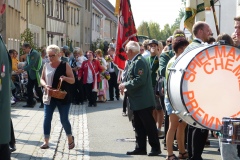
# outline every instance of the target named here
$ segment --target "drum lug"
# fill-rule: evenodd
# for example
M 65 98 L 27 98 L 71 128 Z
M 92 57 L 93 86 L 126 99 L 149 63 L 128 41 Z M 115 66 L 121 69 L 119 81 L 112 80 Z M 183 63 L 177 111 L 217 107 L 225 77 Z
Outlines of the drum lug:
M 185 112 L 184 111 L 183 116 L 190 116 L 191 114 L 187 112 Z
M 176 72 L 176 69 L 174 68 L 170 68 L 167 70 Z
M 182 121 L 182 119 L 179 119 L 179 123 L 183 122 Z
M 196 126 L 196 122 L 193 122 L 193 125 Z
M 183 69 L 179 69 L 179 71 L 183 73 L 184 72 L 187 70 Z
M 172 111 L 173 114 L 180 114 L 180 111 Z

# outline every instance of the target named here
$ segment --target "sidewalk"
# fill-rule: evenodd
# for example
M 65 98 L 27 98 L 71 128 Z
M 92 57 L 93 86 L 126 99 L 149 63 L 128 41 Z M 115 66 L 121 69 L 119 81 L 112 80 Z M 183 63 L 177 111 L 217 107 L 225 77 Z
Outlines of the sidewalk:
M 13 106 L 12 109 L 11 115 L 13 123 L 16 140 L 16 144 L 17 150 L 11 154 L 12 160 L 68 160 L 78 160 L 82 159 L 86 160 L 89 159 L 89 148 L 88 133 L 86 112 L 85 107 L 78 105 L 72 105 L 70 111 L 70 122 L 72 126 L 73 134 L 75 138 L 75 147 L 72 151 L 68 149 L 68 144 L 65 132 L 62 127 L 60 121 L 59 115 L 57 109 L 55 110 L 52 121 L 52 125 L 50 143 L 50 149 L 45 149 L 47 150 L 40 149 L 40 146 L 43 142 L 43 121 L 44 115 L 43 108 L 37 108 L 38 104 L 33 108 L 25 108 L 21 107 L 26 103 L 24 102 L 19 102 Z

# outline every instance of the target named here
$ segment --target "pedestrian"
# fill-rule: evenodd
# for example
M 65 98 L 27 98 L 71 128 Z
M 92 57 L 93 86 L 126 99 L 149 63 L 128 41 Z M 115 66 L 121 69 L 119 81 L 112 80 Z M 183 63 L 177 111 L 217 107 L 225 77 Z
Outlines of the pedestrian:
M 130 109 L 133 111 L 136 142 L 135 150 L 127 152 L 127 155 L 147 155 L 146 139 L 148 135 L 148 141 L 151 147 L 151 150 L 148 156 L 156 156 L 161 154 L 160 144 L 159 142 L 156 124 L 152 114 L 155 104 L 154 94 L 153 93 L 152 84 L 149 65 L 147 63 L 140 53 L 140 47 L 138 42 L 130 41 L 126 44 L 125 50 L 130 62 L 129 63 L 126 80 L 119 85 L 119 88 L 122 95 L 125 90 L 127 91 L 130 105 Z
M 156 106 L 155 104 L 155 109 L 153 111 L 153 116 L 157 125 L 158 133 L 159 136 L 161 133 L 161 128 L 164 117 L 163 108 L 160 99 L 160 97 L 156 95 L 155 90 L 157 74 L 157 72 L 159 68 L 159 64 L 158 53 L 159 53 L 158 48 L 158 41 L 154 39 L 153 39 L 149 41 L 150 52 L 150 56 L 146 58 L 148 64 L 150 68 L 150 73 L 152 84 L 152 86 L 155 98 Z
M 188 125 L 188 129 L 187 142 L 188 153 L 190 160 L 202 160 L 201 154 L 202 155 L 206 140 L 207 140 L 209 130 L 205 129 L 202 129 L 198 128 Z M 200 21 L 198 21 L 193 25 L 192 32 L 194 36 L 193 42 L 189 44 L 187 48 L 183 51 L 186 53 L 195 48 L 202 46 L 202 43 L 207 42 L 208 42 L 212 32 L 208 24 L 204 22 Z
M 69 112 L 71 101 L 71 84 L 73 84 L 75 80 L 71 68 L 68 63 L 64 62 L 60 60 L 60 49 L 58 46 L 54 45 L 49 45 L 46 50 L 48 58 L 49 58 L 50 62 L 45 64 L 43 68 L 43 70 L 41 78 L 41 84 L 44 88 L 44 94 L 43 98 L 44 102 L 44 121 L 43 125 L 44 135 L 44 143 L 39 147 L 42 149 L 47 149 L 49 148 L 49 144 L 51 125 L 52 117 L 55 109 L 57 106 L 60 116 L 61 123 L 66 133 L 68 140 L 68 147 L 69 149 L 73 149 L 75 147 L 74 138 L 72 135 L 71 124 L 70 125 L 68 114 L 69 116 Z M 62 81 L 61 90 L 66 90 L 67 94 L 64 99 L 60 99 L 54 98 L 49 95 L 49 90 L 52 88 L 57 88 L 60 81 Z
M 101 80 L 99 84 L 98 95 L 98 102 L 105 102 L 107 101 L 106 96 L 106 92 L 108 88 L 108 81 L 105 77 L 106 69 L 107 69 L 107 65 L 108 65 L 104 57 L 103 56 L 102 50 L 100 49 L 98 49 L 95 51 L 96 57 L 99 61 L 102 67 L 103 66 L 104 68 L 101 74 L 100 75 Z
M 5 44 L 2 39 L 1 34 L 0 37 L 0 62 L 1 66 L 0 81 L 0 95 L 1 93 L 0 102 L 0 111 L 1 109 L 0 116 L 0 126 L 1 130 L 0 135 L 0 160 L 11 160 L 10 155 L 11 153 L 9 147 L 10 137 L 11 133 L 10 108 L 11 107 L 10 102 L 11 90 L 10 86 L 11 74 L 11 60 L 9 57 Z M 6 7 L 5 0 L 0 0 L 0 17 L 4 12 Z
M 84 79 L 83 80 L 83 82 L 87 96 L 88 100 L 88 107 L 92 107 L 92 106 L 96 107 L 97 106 L 96 99 L 97 101 L 98 84 L 100 81 L 100 74 L 104 68 L 104 67 L 101 66 L 99 61 L 96 59 L 94 59 L 94 54 L 91 50 L 87 52 L 88 60 L 83 62 L 81 67 L 78 72 L 78 80 Z
M 75 82 L 73 86 L 73 90 L 72 103 L 79 105 L 79 104 L 83 105 L 84 101 L 84 97 L 83 82 L 81 79 L 79 82 L 78 77 L 78 72 L 82 65 L 83 61 L 87 60 L 88 59 L 84 57 L 81 48 L 78 47 L 74 49 L 73 53 L 74 57 L 72 61 L 71 66 L 75 79 Z
M 118 101 L 119 100 L 120 94 L 119 95 L 118 80 L 118 71 L 117 67 L 113 64 L 113 57 L 115 53 L 115 49 L 110 47 L 109 49 L 108 47 L 108 55 L 110 60 L 107 62 L 109 63 L 107 71 L 109 72 L 111 78 L 108 80 L 109 88 L 109 100 L 107 101 L 114 101 L 114 89 L 115 91 L 115 97 Z
M 188 154 L 185 150 L 185 134 L 186 122 L 183 122 L 179 123 L 179 118 L 177 115 L 172 113 L 173 109 L 169 100 L 167 92 L 165 92 L 165 104 L 167 113 L 169 116 L 169 128 L 167 133 L 166 142 L 167 150 L 168 154 L 166 159 L 169 160 L 184 159 L 188 158 Z M 175 56 L 170 59 L 167 65 L 166 72 L 166 81 L 168 78 L 169 70 L 167 69 L 171 68 L 178 56 L 180 56 L 189 43 L 186 39 L 184 32 L 178 29 L 176 30 L 175 30 L 173 35 L 172 44 L 173 49 L 175 52 Z M 173 146 L 172 146 L 174 139 L 175 133 L 176 135 L 178 145 L 179 153 L 178 158 L 173 152 Z
M 235 24 L 234 23 L 235 33 L 234 31 L 235 35 L 235 39 L 233 39 L 235 44 L 237 48 L 240 48 L 240 16 L 238 16 L 234 18 Z
M 144 52 L 142 54 L 143 57 L 149 57 L 150 55 L 149 41 L 149 39 L 145 39 L 147 40 L 144 40 L 142 44 L 143 44 L 144 48 Z
M 160 54 L 159 61 L 159 75 L 163 80 L 164 82 L 165 77 L 165 73 L 167 64 L 169 61 L 175 54 L 173 50 L 166 50 L 168 51 L 164 51 Z M 166 150 L 167 149 L 166 144 L 166 137 L 169 125 L 169 117 L 165 109 L 164 129 L 164 142 L 163 140 L 164 146 L 164 150 Z M 165 108 L 164 97 L 164 86 L 165 88 L 166 83 L 164 83 L 162 87 L 163 88 L 158 90 L 163 93 L 159 95 L 163 95 L 163 96 L 160 96 L 160 98 L 164 108 Z M 174 151 L 178 150 L 176 146 L 174 145 L 173 144 L 173 149 Z
M 39 108 L 43 108 L 43 104 L 42 97 L 43 96 L 42 91 L 40 85 L 40 78 L 42 67 L 42 59 L 40 53 L 34 49 L 32 49 L 31 45 L 28 43 L 24 43 L 22 47 L 23 50 L 27 55 L 28 53 L 27 58 L 25 66 L 23 66 L 23 70 L 26 71 L 27 71 L 28 76 L 27 91 L 27 95 L 28 99 L 27 100 L 27 104 L 22 107 L 28 107 L 32 108 L 35 106 L 36 102 L 33 98 L 34 94 L 33 93 L 33 88 L 35 88 L 35 90 L 40 101 L 41 101 L 41 106 L 40 104 Z

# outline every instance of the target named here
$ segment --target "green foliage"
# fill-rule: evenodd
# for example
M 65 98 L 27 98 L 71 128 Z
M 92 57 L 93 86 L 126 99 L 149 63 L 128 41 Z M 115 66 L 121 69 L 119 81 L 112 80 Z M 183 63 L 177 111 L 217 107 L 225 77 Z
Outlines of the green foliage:
M 181 8 L 179 11 L 179 13 L 178 18 L 176 18 L 174 23 L 171 27 L 169 24 L 164 25 L 164 28 L 162 29 L 161 30 L 160 25 L 154 22 L 147 22 L 143 21 L 137 29 L 137 34 L 140 35 L 144 35 L 149 37 L 150 39 L 165 40 L 170 36 L 173 34 L 174 30 L 178 29 L 180 28 L 180 24 L 181 20 L 184 16 L 184 9 Z
M 152 39 L 156 39 L 159 40 L 161 37 L 160 27 L 159 24 L 158 24 L 154 22 L 149 22 L 148 27 L 149 25 L 149 30 L 150 36 L 148 36 Z
M 21 32 L 20 39 L 21 39 L 20 44 L 20 55 L 22 55 L 25 53 L 22 51 L 22 47 L 21 46 L 25 43 L 29 43 L 33 49 L 40 51 L 40 48 L 37 47 L 35 43 L 34 45 L 34 35 L 30 30 L 28 27 L 27 30 L 26 28 L 22 34 Z
M 99 37 L 97 40 L 92 42 L 91 47 L 90 47 L 93 52 L 97 50 L 97 49 L 101 49 L 103 52 L 104 48 L 104 43 L 103 42 Z
M 138 35 L 144 35 L 150 37 L 149 26 L 147 22 L 143 21 L 141 25 L 137 28 Z

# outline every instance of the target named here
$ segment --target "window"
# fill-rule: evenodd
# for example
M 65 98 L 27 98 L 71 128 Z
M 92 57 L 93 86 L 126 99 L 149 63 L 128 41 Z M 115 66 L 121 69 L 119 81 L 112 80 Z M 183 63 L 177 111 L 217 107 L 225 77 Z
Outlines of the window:
M 73 16 L 74 18 L 73 13 L 73 8 L 71 8 L 71 24 L 73 24 Z
M 87 43 L 88 36 L 87 33 L 87 27 L 85 27 L 85 43 Z
M 76 17 L 77 17 L 76 14 L 76 9 L 74 7 L 74 24 L 75 26 L 77 22 Z
M 95 28 L 95 14 L 93 12 L 92 19 L 92 30 L 96 29 Z
M 49 0 L 48 3 L 49 3 L 48 6 L 48 14 L 49 16 L 53 16 L 53 0 Z
M 90 1 L 92 0 L 88 0 L 88 10 L 90 13 Z
M 77 10 L 77 23 L 79 26 L 80 22 L 79 24 L 80 16 L 80 12 L 78 8 Z
M 59 4 L 58 0 L 56 0 L 56 18 L 59 18 Z
M 88 5 L 87 1 L 89 0 L 85 0 L 85 10 L 87 10 L 88 6 Z

